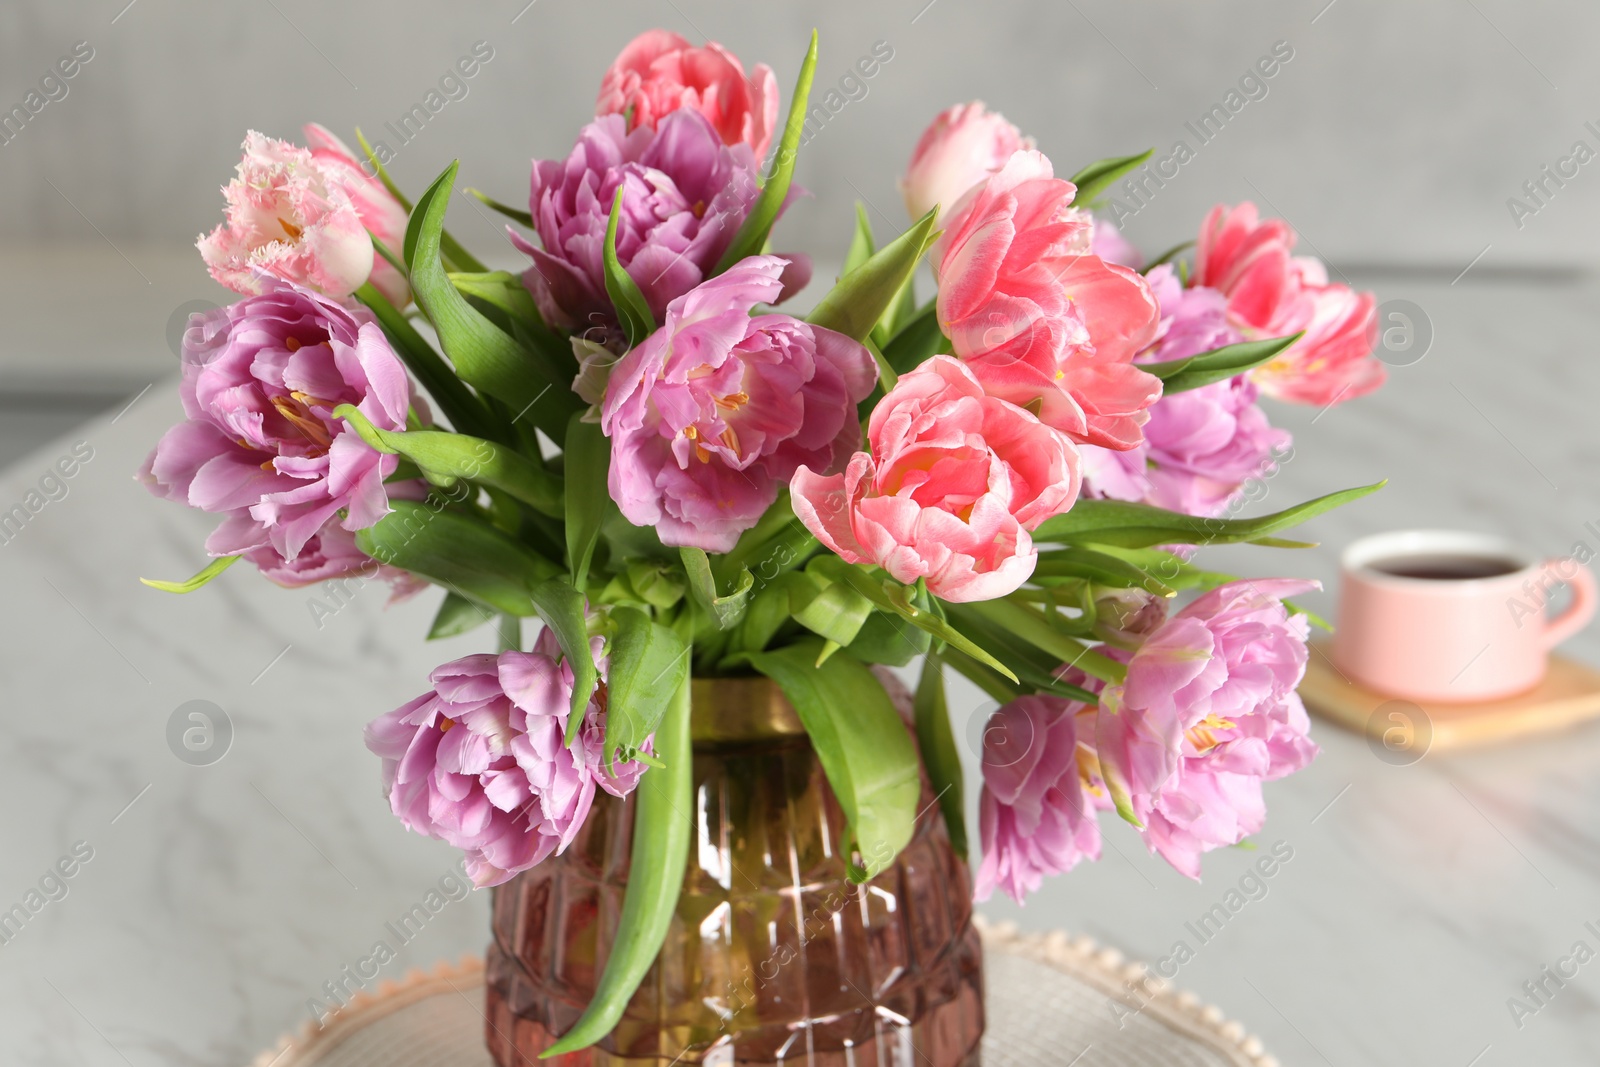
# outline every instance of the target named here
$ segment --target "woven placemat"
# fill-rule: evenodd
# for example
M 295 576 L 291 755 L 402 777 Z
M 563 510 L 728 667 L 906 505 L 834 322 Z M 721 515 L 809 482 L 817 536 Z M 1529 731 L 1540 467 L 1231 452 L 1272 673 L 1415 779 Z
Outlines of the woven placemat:
M 988 1025 L 983 1044 L 984 1067 L 1278 1067 L 1278 1062 L 1240 1025 L 1123 957 L 1119 951 L 1061 933 L 1022 934 L 1011 924 L 979 924 L 985 944 Z M 430 973 L 415 970 L 402 982 L 385 982 L 374 995 L 362 993 L 321 1029 L 309 1027 L 257 1056 L 251 1067 L 494 1067 L 483 1046 L 483 966 L 479 959 L 467 958 L 455 965 L 441 964 Z

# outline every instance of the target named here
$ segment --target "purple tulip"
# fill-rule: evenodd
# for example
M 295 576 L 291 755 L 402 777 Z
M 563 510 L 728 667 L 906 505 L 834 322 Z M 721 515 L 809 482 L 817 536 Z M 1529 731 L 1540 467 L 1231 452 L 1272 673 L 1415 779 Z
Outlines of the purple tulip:
M 1292 437 L 1288 431 L 1271 426 L 1257 402 L 1259 389 L 1247 376 L 1239 377 L 1164 397 L 1151 407 L 1142 445 L 1123 453 L 1090 446 L 1083 449 L 1085 496 L 1146 502 L 1169 510 L 1209 517 L 1226 513 L 1248 480 L 1271 475 L 1275 465 L 1274 454 L 1290 448 Z M 1244 338 L 1227 322 L 1225 297 L 1214 289 L 1183 288 L 1168 264 L 1153 269 L 1147 279 L 1162 308 L 1161 338 L 1146 360 L 1174 361 L 1240 341 Z
M 1261 785 L 1304 768 L 1319 751 L 1308 735 L 1309 721 L 1296 690 L 1307 664 L 1307 622 L 1303 615 L 1289 616 L 1282 599 L 1320 586 L 1312 581 L 1268 579 L 1234 581 L 1204 594 L 1161 626 L 1133 654 L 1105 650 L 1128 663 L 1126 681 L 1102 690 L 1096 738 L 1101 767 L 1114 796 L 1121 796 L 1145 828 L 1141 832 L 1148 847 L 1190 878 L 1199 879 L 1201 853 L 1238 842 L 1261 829 L 1265 816 Z
M 999 887 L 1019 903 L 1040 886 L 1044 877 L 1069 871 L 1083 859 L 1098 860 L 1102 846 L 1096 813 L 1111 806 L 1097 775 L 1093 747 L 1095 708 L 1040 693 L 1019 698 L 998 709 L 986 724 L 983 746 L 983 785 L 979 805 L 982 857 L 975 878 L 975 898 L 985 900 Z
M 654 527 L 663 544 L 725 552 L 755 523 L 802 464 L 817 472 L 833 473 L 847 461 L 861 440 L 855 405 L 871 391 L 878 372 L 865 347 L 843 335 L 779 313 L 751 314 L 756 304 L 774 302 L 782 289 L 787 260 L 773 256 L 749 257 L 670 303 L 662 327 L 621 359 L 610 374 L 601 411 L 601 426 L 613 442 L 608 489 L 624 515 L 634 525 Z
M 468 656 L 439 666 L 429 676 L 433 689 L 367 725 L 366 746 L 383 759 L 382 774 L 391 809 L 407 828 L 465 850 L 467 874 L 479 888 L 500 884 L 569 846 L 586 818 L 598 788 L 621 798 L 634 790 L 646 766 L 641 761 L 615 762 L 613 777 L 604 766 L 602 690 L 588 703 L 578 737 L 570 749 L 564 742 L 574 676 L 548 628 L 540 633 L 531 653 L 512 651 Z M 591 650 L 598 655 L 601 639 L 595 638 Z
M 665 116 L 654 130 L 642 124 L 628 133 L 623 115 L 605 115 L 585 126 L 566 160 L 536 160 L 532 168 L 530 210 L 542 249 L 513 232 L 512 242 L 535 261 L 523 278 L 547 322 L 604 343 L 620 343 L 619 324 L 606 291 L 603 258 L 607 222 L 618 185 L 625 189 L 616 242 L 618 259 L 639 288 L 658 323 L 670 302 L 702 282 L 729 246 L 759 194 L 756 160 L 747 144 L 726 145 L 708 121 L 695 110 L 682 109 Z M 810 276 L 808 262 L 796 266 L 794 289 Z
M 287 282 L 262 278 L 265 291 L 224 308 L 192 316 L 183 340 L 183 373 L 179 392 L 187 419 L 165 433 L 139 475 L 155 494 L 227 517 L 206 542 L 213 556 L 247 553 L 267 546 L 288 564 L 333 521 L 350 531 L 370 527 L 389 511 L 385 480 L 399 460 L 371 449 L 333 410 L 342 403 L 355 404 L 376 427 L 403 431 L 412 397 L 406 371 L 371 315 Z

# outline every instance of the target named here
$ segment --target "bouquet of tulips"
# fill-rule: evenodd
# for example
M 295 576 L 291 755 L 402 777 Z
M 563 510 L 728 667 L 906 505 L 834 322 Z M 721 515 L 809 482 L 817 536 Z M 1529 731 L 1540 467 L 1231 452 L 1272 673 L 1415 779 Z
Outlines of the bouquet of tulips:
M 280 586 L 381 575 L 401 597 L 440 587 L 434 638 L 497 622 L 500 649 L 437 666 L 425 693 L 368 726 L 393 811 L 407 827 L 461 847 L 476 885 L 495 886 L 568 846 L 599 791 L 638 797 L 624 940 L 653 955 L 682 878 L 689 839 L 689 678 L 758 673 L 776 680 L 804 723 L 850 826 L 856 878 L 871 879 L 911 836 L 924 765 L 957 848 L 965 850 L 961 771 L 946 707 L 947 667 L 1001 704 L 984 733 L 977 893 L 1023 895 L 1100 851 L 1099 814 L 1113 810 L 1180 872 L 1197 878 L 1203 852 L 1240 841 L 1263 826 L 1262 783 L 1301 769 L 1316 753 L 1296 688 L 1305 666 L 1308 617 L 1287 602 L 1313 582 L 1240 579 L 1195 565 L 1195 547 L 1237 541 L 1292 548 L 1279 531 L 1375 487 L 1346 490 L 1257 519 L 1236 516 L 1248 482 L 1269 477 L 1290 444 L 1257 399 L 1329 405 L 1380 385 L 1373 297 L 1330 282 L 1317 260 L 1292 256 L 1293 231 L 1247 204 L 1212 211 L 1197 236 L 1147 263 L 1091 210 L 1150 154 L 1094 161 L 1067 178 L 1010 123 L 976 103 L 944 111 L 923 134 L 901 184 L 910 226 L 881 244 L 859 212 L 839 276 L 803 319 L 781 309 L 811 278 L 807 258 L 779 252 L 817 54 L 814 36 L 782 126 L 774 72 L 659 30 L 630 42 L 603 78 L 596 114 L 565 158 L 534 161 L 526 211 L 472 193 L 510 218 L 510 242 L 532 261 L 522 275 L 488 269 L 444 229 L 456 164 L 411 202 L 363 140 L 360 156 L 321 126 L 306 126 L 306 147 L 249 133 L 222 224 L 198 245 L 211 274 L 241 299 L 191 320 L 183 342 L 183 421 L 162 438 L 140 475 L 154 492 L 222 517 L 206 546 L 214 561 L 187 582 L 149 584 L 186 593 L 243 558 Z M 909 724 L 873 669 L 921 661 Z M 926 257 L 938 292 L 919 296 L 913 277 Z M 543 624 L 525 648 L 518 620 Z

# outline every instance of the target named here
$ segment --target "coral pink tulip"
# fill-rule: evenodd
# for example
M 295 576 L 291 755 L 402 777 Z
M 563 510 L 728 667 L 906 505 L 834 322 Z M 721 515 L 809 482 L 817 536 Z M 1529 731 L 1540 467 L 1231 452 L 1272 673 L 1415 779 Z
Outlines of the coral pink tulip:
M 747 77 L 739 59 L 715 41 L 696 48 L 680 35 L 660 28 L 641 33 L 622 50 L 604 76 L 596 107 L 596 117 L 616 114 L 629 116 L 629 130 L 642 126 L 653 129 L 666 115 L 683 108 L 697 111 L 709 121 L 724 144 L 748 144 L 758 159 L 766 153 L 778 121 L 779 94 L 775 75 L 768 66 L 759 63 Z

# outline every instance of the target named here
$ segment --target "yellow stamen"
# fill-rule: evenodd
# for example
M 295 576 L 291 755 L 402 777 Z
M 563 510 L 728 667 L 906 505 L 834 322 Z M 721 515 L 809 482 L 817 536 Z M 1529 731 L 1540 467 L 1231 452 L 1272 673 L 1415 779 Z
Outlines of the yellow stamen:
M 441 717 L 440 722 L 440 729 L 442 734 L 447 732 L 455 725 L 455 721 L 447 717 Z
M 1204 754 L 1221 743 L 1214 735 L 1213 730 L 1233 729 L 1237 725 L 1233 722 L 1210 714 L 1186 732 L 1186 736 L 1195 747 L 1198 753 Z
M 298 240 L 301 236 L 303 232 L 302 228 L 280 217 L 279 222 L 286 235 L 292 240 Z
M 292 336 L 285 340 L 285 346 L 290 353 L 295 352 L 302 346 L 302 342 Z

